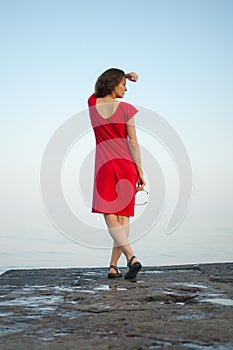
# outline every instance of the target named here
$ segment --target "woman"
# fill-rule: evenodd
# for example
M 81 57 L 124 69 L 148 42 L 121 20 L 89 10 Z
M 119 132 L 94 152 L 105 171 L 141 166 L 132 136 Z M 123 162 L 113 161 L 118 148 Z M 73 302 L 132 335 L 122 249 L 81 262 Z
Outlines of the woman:
M 116 101 L 117 98 L 123 98 L 126 91 L 126 79 L 136 82 L 138 78 L 136 73 L 131 73 L 125 74 L 121 69 L 111 68 L 100 75 L 95 84 L 95 92 L 88 100 L 90 116 L 96 139 L 96 150 L 95 173 L 92 212 L 97 213 L 103 213 L 110 234 L 114 240 L 108 276 L 108 278 L 121 277 L 122 273 L 117 267 L 118 260 L 123 252 L 127 260 L 127 270 L 124 278 L 127 279 L 135 278 L 142 266 L 135 255 L 128 241 L 129 231 L 130 216 L 134 216 L 135 193 L 139 190 L 143 190 L 145 185 L 145 181 L 141 164 L 140 152 L 133 118 L 138 110 L 128 103 Z

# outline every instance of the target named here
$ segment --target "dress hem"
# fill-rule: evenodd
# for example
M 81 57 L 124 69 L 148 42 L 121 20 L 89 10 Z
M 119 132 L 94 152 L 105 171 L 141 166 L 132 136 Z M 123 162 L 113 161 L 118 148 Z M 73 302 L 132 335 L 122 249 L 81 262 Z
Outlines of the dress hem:
M 106 212 L 95 210 L 90 211 L 95 214 L 110 214 L 124 216 L 130 217 L 134 217 L 134 213 L 132 214 L 125 213 L 119 212 Z

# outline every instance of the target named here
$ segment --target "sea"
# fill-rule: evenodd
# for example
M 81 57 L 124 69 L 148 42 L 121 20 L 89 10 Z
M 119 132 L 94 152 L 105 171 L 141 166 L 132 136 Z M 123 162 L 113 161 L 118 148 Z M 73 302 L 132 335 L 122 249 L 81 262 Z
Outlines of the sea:
M 0 257 L 0 274 L 12 269 L 66 268 L 105 267 L 109 266 L 111 251 L 111 239 L 106 247 L 98 246 L 98 240 L 92 245 L 74 241 L 56 230 L 52 230 L 49 232 L 31 230 L 27 232 L 14 232 L 1 234 L 0 239 L 1 248 Z M 185 227 L 177 230 L 173 233 L 168 235 L 162 228 L 158 228 L 149 232 L 141 237 L 134 237 L 131 242 L 135 254 L 140 260 L 144 266 L 158 266 L 191 264 L 225 262 L 233 262 L 233 229 L 229 227 L 204 228 L 194 229 Z M 127 265 L 123 255 L 119 261 L 119 266 L 123 267 Z

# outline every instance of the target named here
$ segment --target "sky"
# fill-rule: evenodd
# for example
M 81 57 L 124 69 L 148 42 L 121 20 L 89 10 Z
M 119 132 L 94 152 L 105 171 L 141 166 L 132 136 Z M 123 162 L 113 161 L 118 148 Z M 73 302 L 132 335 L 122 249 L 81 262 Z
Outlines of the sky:
M 228 247 L 232 246 L 233 224 L 232 214 L 233 194 L 232 138 L 233 114 L 232 94 L 233 90 L 233 4 L 231 0 L 195 0 L 146 0 L 142 2 L 129 0 L 113 3 L 103 0 L 98 1 L 68 0 L 20 0 L 4 1 L 0 0 L 1 98 L 1 203 L 1 224 L 0 239 L 2 266 L 37 266 L 35 260 L 25 263 L 23 256 L 40 246 L 39 251 L 44 253 L 59 250 L 58 244 L 68 246 L 67 255 L 69 249 L 83 256 L 86 251 L 64 238 L 51 224 L 45 212 L 40 195 L 40 167 L 45 148 L 56 129 L 72 116 L 87 108 L 87 99 L 93 91 L 95 82 L 100 73 L 111 67 L 117 67 L 127 71 L 135 71 L 140 76 L 137 84 L 128 83 L 128 90 L 125 100 L 133 104 L 155 111 L 170 123 L 182 139 L 190 158 L 193 172 L 193 193 L 189 213 L 175 234 L 178 242 L 187 240 L 189 250 L 201 240 L 204 248 L 214 244 L 211 257 L 206 257 L 206 261 L 227 260 L 233 259 Z M 169 164 L 169 157 L 160 150 L 161 144 L 151 145 L 151 151 L 159 153 L 160 161 L 165 163 L 164 170 L 168 187 L 172 185 L 174 170 Z M 162 232 L 160 238 L 151 236 L 143 246 L 153 258 L 152 247 L 157 246 L 164 240 Z M 172 249 L 178 249 L 173 260 L 166 260 L 167 264 L 181 261 L 182 250 L 172 247 L 172 238 L 161 246 L 161 250 L 169 243 Z M 205 256 L 186 256 L 185 262 L 205 261 Z M 91 265 L 88 251 L 88 259 L 80 258 L 78 265 Z M 154 258 L 148 259 L 144 261 L 149 264 L 160 263 Z M 99 264 L 103 263 L 101 252 L 97 252 Z M 217 248 L 221 241 L 221 259 Z M 150 147 L 145 134 L 143 143 Z M 216 240 L 212 239 L 211 232 L 215 232 Z M 174 201 L 172 196 L 168 210 Z M 165 213 L 164 223 L 169 213 Z M 187 238 L 189 230 L 193 233 Z

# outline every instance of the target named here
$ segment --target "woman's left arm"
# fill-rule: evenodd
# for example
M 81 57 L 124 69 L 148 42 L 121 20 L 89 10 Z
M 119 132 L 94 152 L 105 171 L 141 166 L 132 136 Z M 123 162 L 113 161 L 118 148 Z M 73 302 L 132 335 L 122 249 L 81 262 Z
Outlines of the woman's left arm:
M 136 131 L 134 123 L 134 118 L 131 118 L 127 123 L 127 132 L 129 139 L 129 146 L 138 174 L 138 184 L 137 191 L 143 190 L 146 184 L 145 180 L 141 163 L 141 159 L 140 150 L 136 134 Z

